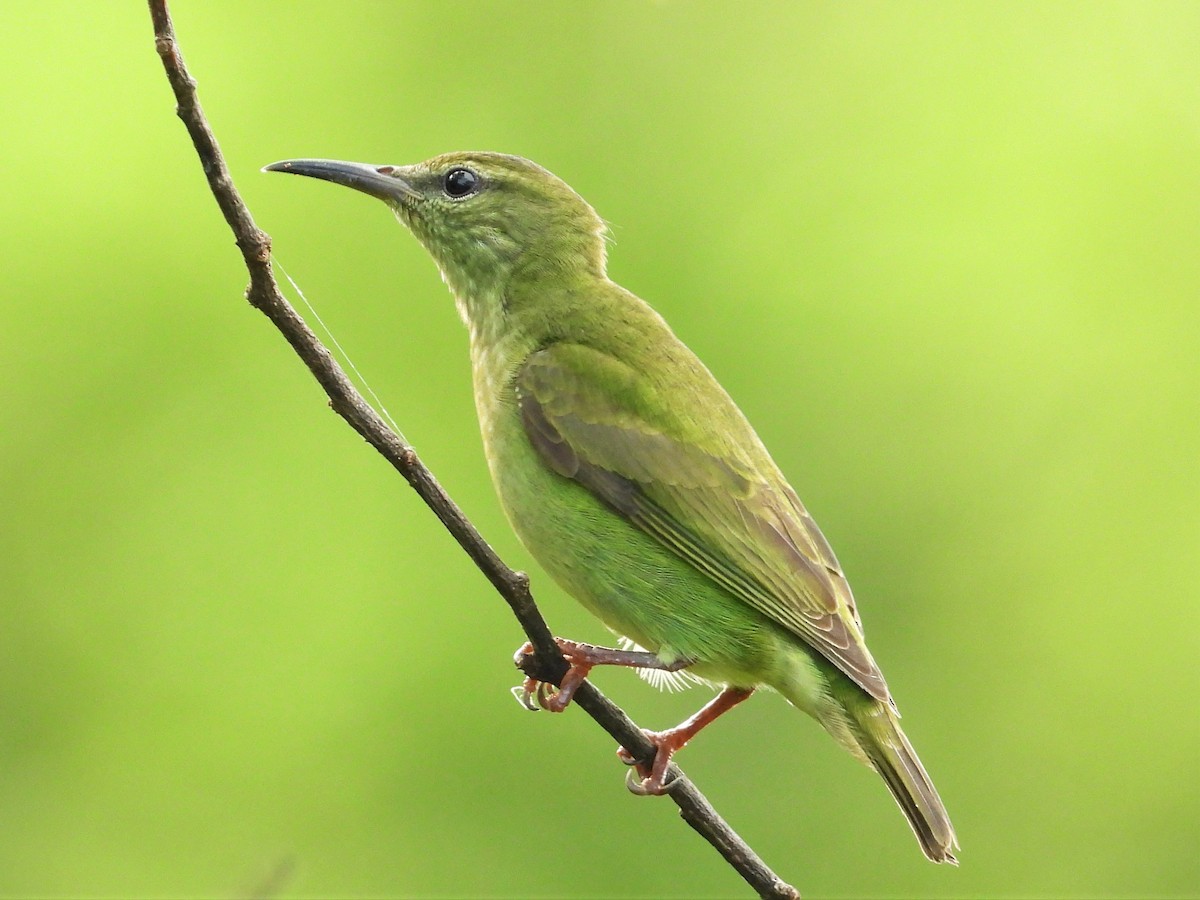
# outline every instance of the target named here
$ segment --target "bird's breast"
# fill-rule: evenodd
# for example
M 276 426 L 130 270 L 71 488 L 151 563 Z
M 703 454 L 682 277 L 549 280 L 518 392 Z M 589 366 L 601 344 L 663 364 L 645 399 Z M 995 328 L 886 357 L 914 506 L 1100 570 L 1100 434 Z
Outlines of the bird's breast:
M 487 340 L 472 328 L 471 355 L 475 404 L 485 451 L 495 479 L 497 475 L 496 465 L 504 454 L 506 424 L 511 427 L 512 423 L 504 420 L 517 416 L 516 400 L 513 385 L 515 371 L 520 362 L 520 355 L 501 341 Z

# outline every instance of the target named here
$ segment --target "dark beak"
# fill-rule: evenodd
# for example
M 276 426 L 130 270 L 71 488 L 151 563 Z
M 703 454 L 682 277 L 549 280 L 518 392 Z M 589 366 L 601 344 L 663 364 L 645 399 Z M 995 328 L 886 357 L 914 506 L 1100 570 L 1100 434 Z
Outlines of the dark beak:
M 276 162 L 264 167 L 262 171 L 269 172 L 274 171 L 302 175 L 328 181 L 360 191 L 390 203 L 397 203 L 407 199 L 420 198 L 420 193 L 394 173 L 397 168 L 392 166 L 375 166 L 367 164 L 323 159 L 298 159 Z

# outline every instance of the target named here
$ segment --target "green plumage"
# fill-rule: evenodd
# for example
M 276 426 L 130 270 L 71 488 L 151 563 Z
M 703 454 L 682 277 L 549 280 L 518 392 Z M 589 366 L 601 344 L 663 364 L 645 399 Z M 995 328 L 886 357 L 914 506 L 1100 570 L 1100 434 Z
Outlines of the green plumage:
M 476 404 L 489 466 L 505 512 L 522 541 L 548 573 L 610 628 L 656 654 L 665 663 L 693 659 L 688 671 L 711 682 L 740 687 L 770 686 L 817 720 L 851 753 L 880 772 L 931 860 L 954 861 L 955 836 L 940 799 L 903 733 L 886 682 L 867 648 L 851 591 L 833 552 L 743 415 L 709 372 L 648 305 L 606 278 L 602 220 L 566 183 L 526 160 L 492 153 L 456 153 L 410 167 L 373 167 L 300 160 L 271 167 L 336 181 L 385 199 L 436 259 L 470 330 Z

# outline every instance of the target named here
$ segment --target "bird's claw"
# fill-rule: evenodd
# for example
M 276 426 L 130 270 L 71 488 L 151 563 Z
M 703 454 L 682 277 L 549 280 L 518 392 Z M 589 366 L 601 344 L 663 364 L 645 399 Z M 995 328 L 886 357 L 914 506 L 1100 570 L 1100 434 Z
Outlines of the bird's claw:
M 661 796 L 670 793 L 676 783 L 676 779 L 672 779 L 663 784 L 656 784 L 652 776 L 644 776 L 642 767 L 638 765 L 637 769 L 631 769 L 627 771 L 625 780 L 627 789 L 636 796 Z
M 525 710 L 535 712 L 539 710 L 540 706 L 533 702 L 533 697 L 536 692 L 540 691 L 542 685 L 533 678 L 527 678 L 522 684 L 515 686 L 510 689 L 513 695 Z
M 622 763 L 632 767 L 626 774 L 626 786 L 631 793 L 640 796 L 656 796 L 669 793 L 676 779 L 667 780 L 670 761 L 674 753 L 678 749 L 669 732 L 660 733 L 644 730 L 646 736 L 656 748 L 655 755 L 649 764 L 637 758 L 623 746 L 617 748 L 617 756 Z
M 586 661 L 576 661 L 570 654 L 569 648 L 576 646 L 571 642 L 556 639 L 564 650 L 564 656 L 571 665 L 557 688 L 532 676 L 527 677 L 522 684 L 511 689 L 514 695 L 524 708 L 531 710 L 542 709 L 552 712 L 563 712 L 570 703 L 576 690 L 586 677 L 592 667 L 591 663 Z M 514 655 L 514 664 L 523 670 L 535 653 L 532 643 L 527 641 Z
M 640 796 L 646 796 L 647 793 L 644 787 L 645 778 L 641 776 L 641 772 L 631 768 L 626 772 L 625 781 L 626 786 L 630 793 Z
M 535 712 L 540 708 L 540 696 L 542 689 L 541 682 L 532 677 L 527 677 L 521 684 L 511 688 L 511 692 L 524 709 Z M 526 642 L 515 652 L 513 660 L 516 667 L 523 669 L 529 658 L 533 656 L 534 650 L 532 642 Z M 535 704 L 533 700 L 535 695 L 539 695 L 539 703 Z
M 563 701 L 561 690 L 553 689 L 553 686 L 532 677 L 528 677 L 519 685 L 512 687 L 510 691 L 524 709 L 535 712 L 541 710 L 560 712 L 566 708 L 570 701 L 569 696 Z
M 529 658 L 535 655 L 535 651 L 532 642 L 526 641 L 515 653 L 513 659 L 514 665 L 518 668 L 523 669 Z
M 540 709 L 552 712 L 562 712 L 569 705 L 573 691 L 565 691 L 529 676 L 521 684 L 510 688 L 511 692 L 524 709 L 535 712 Z

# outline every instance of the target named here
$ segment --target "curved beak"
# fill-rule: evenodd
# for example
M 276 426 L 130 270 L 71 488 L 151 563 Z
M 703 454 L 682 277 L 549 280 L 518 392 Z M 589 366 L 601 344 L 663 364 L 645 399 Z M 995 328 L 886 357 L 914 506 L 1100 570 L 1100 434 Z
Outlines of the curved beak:
M 392 166 L 382 166 L 333 160 L 315 159 L 298 159 L 276 162 L 264 167 L 263 172 L 283 172 L 317 178 L 355 189 L 382 200 L 393 203 L 420 197 L 420 193 L 396 174 L 397 168 Z

